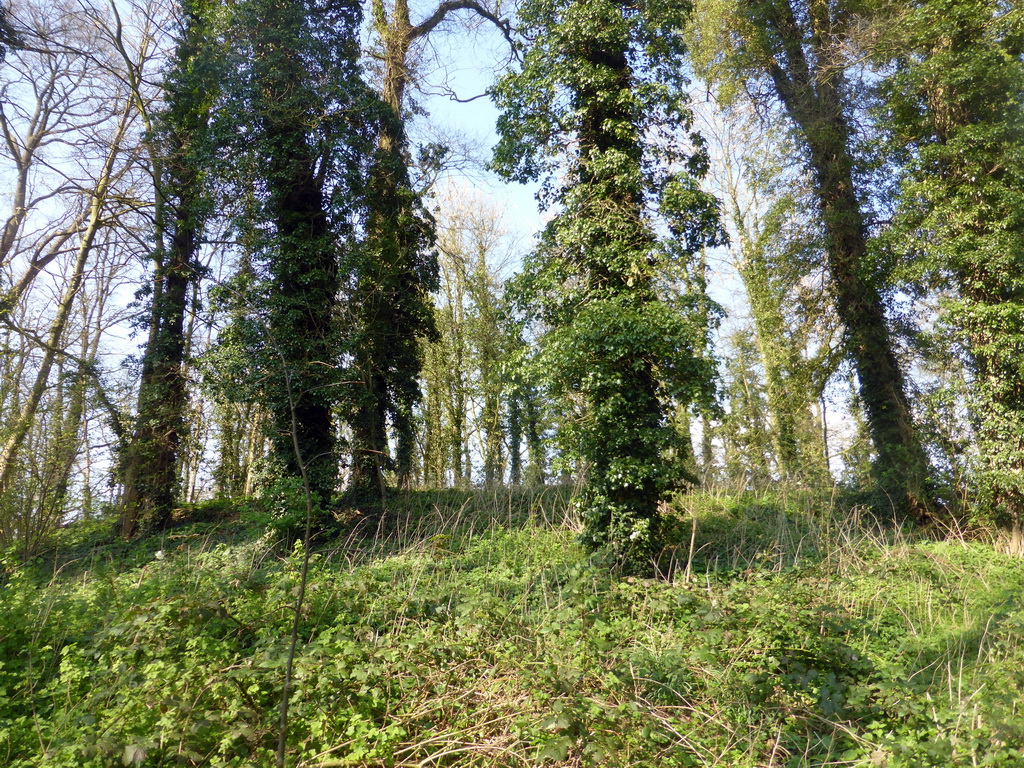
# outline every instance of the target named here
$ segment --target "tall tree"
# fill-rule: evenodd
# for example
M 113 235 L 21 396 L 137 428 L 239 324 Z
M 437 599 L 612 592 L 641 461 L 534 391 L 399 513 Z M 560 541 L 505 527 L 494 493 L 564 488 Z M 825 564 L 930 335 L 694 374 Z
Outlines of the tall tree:
M 1024 552 L 1021 524 L 1024 517 L 1024 207 L 1021 200 L 1024 178 L 1024 10 L 1015 5 L 968 0 L 918 0 L 881 19 L 875 54 L 894 69 L 882 85 L 885 107 L 883 124 L 906 171 L 899 200 L 898 232 L 904 245 L 908 244 L 927 286 L 945 293 L 940 316 L 967 350 L 972 377 L 971 405 L 977 440 L 981 497 L 1012 529 L 1015 549 Z
M 868 252 L 869 230 L 864 191 L 859 188 L 851 116 L 855 95 L 845 73 L 852 9 L 847 2 L 831 3 L 820 0 L 739 0 L 723 3 L 706 2 L 694 13 L 708 71 L 724 73 L 723 61 L 743 78 L 769 88 L 770 96 L 780 102 L 797 130 L 812 178 L 824 230 L 827 265 L 838 315 L 844 326 L 847 352 L 857 371 L 860 395 L 875 452 L 875 477 L 898 510 L 926 518 L 935 507 L 928 488 L 929 466 L 914 425 L 905 376 L 895 352 L 883 298 L 884 278 Z
M 700 297 L 688 296 L 673 305 L 663 300 L 658 283 L 662 265 L 671 258 L 684 260 L 717 237 L 717 213 L 713 202 L 697 190 L 696 177 L 705 168 L 702 151 L 659 157 L 658 129 L 689 129 L 684 83 L 678 74 L 680 7 L 676 2 L 649 2 L 638 6 L 621 0 L 530 0 L 520 9 L 524 36 L 530 41 L 520 69 L 502 80 L 495 92 L 502 111 L 494 167 L 508 179 L 523 181 L 544 177 L 549 201 L 559 208 L 527 262 L 521 285 L 524 296 L 536 305 L 536 316 L 549 327 L 540 357 L 554 391 L 569 397 L 582 396 L 582 419 L 563 426 L 561 442 L 587 473 L 587 486 L 579 502 L 586 520 L 585 544 L 607 552 L 623 572 L 648 573 L 660 544 L 659 504 L 673 479 L 665 472 L 662 456 L 675 434 L 668 422 L 669 398 L 685 403 L 709 389 L 710 365 L 702 354 L 705 329 L 685 313 Z M 652 213 L 658 201 L 676 241 L 664 248 L 655 237 Z
M 307 476 L 317 503 L 326 504 L 337 487 L 338 461 L 333 410 L 341 398 L 343 345 L 338 326 L 338 300 L 343 277 L 351 272 L 354 231 L 363 199 L 361 180 L 369 152 L 367 110 L 372 109 L 358 64 L 361 5 L 355 0 L 247 0 L 234 6 L 233 34 L 238 49 L 237 74 L 221 129 L 231 132 L 236 190 L 248 200 L 238 225 L 249 256 L 238 285 L 247 286 L 246 307 L 238 312 L 235 338 L 244 344 L 241 374 L 249 386 L 238 391 L 245 397 L 258 393 L 269 409 L 268 435 L 277 464 L 291 477 Z
M 88 219 L 79 240 L 72 269 L 57 305 L 57 310 L 43 348 L 43 355 L 28 397 L 12 422 L 0 448 L 0 495 L 9 489 L 16 470 L 16 460 L 35 419 L 40 404 L 47 389 L 50 373 L 62 349 L 62 341 L 76 300 L 83 284 L 86 267 L 103 224 L 104 215 L 123 167 L 119 168 L 117 161 L 121 152 L 120 142 L 130 122 L 129 110 L 126 106 L 106 162 L 88 198 Z
M 511 320 L 499 271 L 504 237 L 499 214 L 478 197 L 470 198 L 462 194 L 443 195 L 438 211 L 438 246 L 441 286 L 434 301 L 439 338 L 427 345 L 427 363 L 424 367 L 424 384 L 427 394 L 424 415 L 424 462 L 431 485 L 443 484 L 451 471 L 455 485 L 469 484 L 473 477 L 473 456 L 480 457 L 484 484 L 489 487 L 503 482 L 507 452 L 505 440 L 511 402 L 523 396 L 514 394 L 508 375 L 508 359 L 520 343 L 520 325 Z M 520 415 L 517 452 L 521 448 L 523 419 Z
M 368 216 L 355 297 L 358 336 L 354 347 L 356 376 L 361 384 L 350 421 L 353 433 L 354 450 L 351 486 L 378 497 L 384 495 L 384 469 L 389 466 L 388 424 L 395 439 L 395 468 L 400 484 L 407 484 L 411 473 L 415 429 L 411 415 L 421 396 L 418 379 L 423 363 L 422 340 L 436 338 L 430 295 L 438 280 L 432 216 L 425 210 L 410 180 L 410 155 L 406 131 L 407 93 L 415 78 L 410 54 L 453 14 L 467 10 L 507 31 L 507 25 L 484 5 L 473 0 L 444 0 L 421 22 L 413 24 L 408 0 L 395 0 L 390 6 L 382 0 L 374 0 L 372 5 L 374 29 L 380 40 L 378 55 L 384 68 L 381 95 L 384 107 L 369 185 Z
M 723 480 L 733 487 L 763 489 L 773 480 L 771 475 L 773 438 L 777 436 L 775 429 L 769 429 L 768 417 L 771 412 L 766 389 L 758 372 L 759 355 L 754 335 L 749 327 L 737 330 L 728 340 L 728 352 L 723 371 L 723 392 L 726 408 L 714 430 L 714 436 L 722 442 Z M 776 455 L 776 459 L 781 463 L 781 457 Z
M 451 227 L 446 219 L 459 209 L 453 205 L 447 208 L 446 217 L 441 219 L 439 250 L 440 281 L 435 304 L 435 321 L 439 336 L 426 347 L 426 359 L 423 371 L 427 397 L 424 409 L 424 444 L 423 448 L 424 480 L 428 486 L 441 487 L 451 484 L 459 488 L 470 484 L 472 477 L 472 466 L 469 457 L 468 427 L 470 403 L 469 385 L 473 370 L 468 329 L 471 310 L 467 288 L 465 256 L 460 242 L 461 222 Z
M 185 318 L 192 288 L 201 274 L 199 260 L 204 224 L 210 210 L 208 169 L 211 150 L 209 121 L 219 82 L 212 16 L 215 5 L 211 0 L 182 0 L 176 47 L 163 84 L 165 107 L 150 126 L 148 144 L 155 189 L 153 276 L 149 297 L 148 340 L 143 357 L 136 424 L 124 458 L 124 486 L 121 534 L 128 539 L 141 530 L 159 528 L 167 523 L 178 494 L 178 457 L 187 405 Z M 147 108 L 136 85 L 137 100 L 144 117 L 148 118 Z
M 820 481 L 828 477 L 826 458 L 817 417 L 812 410 L 837 364 L 840 350 L 832 342 L 836 323 L 826 290 L 818 293 L 808 290 L 806 285 L 823 283 L 823 267 L 821 227 L 808 182 L 788 136 L 770 114 L 755 115 L 747 99 L 739 96 L 728 108 L 711 113 L 713 125 L 705 131 L 717 159 L 709 174 L 714 189 L 722 198 L 730 233 L 730 253 L 747 295 L 760 364 L 764 372 L 764 392 L 771 422 L 773 453 L 779 476 L 786 480 Z
M 93 363 L 70 354 L 66 340 L 74 324 L 74 313 L 95 255 L 107 245 L 120 220 L 127 219 L 135 206 L 130 194 L 136 165 L 131 132 L 136 121 L 130 94 L 122 82 L 108 76 L 109 48 L 96 32 L 90 8 L 66 14 L 45 5 L 25 4 L 22 8 L 26 45 L 6 56 L 0 95 L 0 132 L 13 173 L 12 208 L 0 236 L 0 267 L 5 285 L 0 303 L 0 322 L 16 329 L 39 354 L 28 353 L 17 363 L 18 377 L 32 375 L 23 397 L 9 400 L 0 447 L 0 495 L 14 489 L 24 448 L 53 385 L 52 376 L 65 359 L 74 361 L 81 372 L 95 372 Z M 36 332 L 14 322 L 41 276 L 50 281 L 47 307 L 53 309 L 48 331 Z M 75 158 L 75 163 L 62 162 L 67 155 Z

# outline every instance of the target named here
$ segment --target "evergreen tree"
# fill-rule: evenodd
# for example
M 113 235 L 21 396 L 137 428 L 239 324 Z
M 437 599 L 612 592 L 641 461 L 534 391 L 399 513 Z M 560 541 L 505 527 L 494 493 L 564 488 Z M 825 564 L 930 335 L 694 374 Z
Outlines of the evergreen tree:
M 6 4 L 0 4 L 0 62 L 4 59 L 6 53 L 9 48 L 16 48 L 22 44 L 20 36 L 12 24 L 9 18 Z
M 494 92 L 502 111 L 494 166 L 508 179 L 523 181 L 545 177 L 546 201 L 558 207 L 520 281 L 522 294 L 548 329 L 539 361 L 555 393 L 581 401 L 583 418 L 563 425 L 561 439 L 566 451 L 587 472 L 587 487 L 579 501 L 586 523 L 585 544 L 608 551 L 619 570 L 637 573 L 649 572 L 660 543 L 658 507 L 673 480 L 661 461 L 675 434 L 668 420 L 670 398 L 686 403 L 710 390 L 711 363 L 702 354 L 706 330 L 693 306 L 703 298 L 689 295 L 669 304 L 658 287 L 663 264 L 672 259 L 683 261 L 718 236 L 716 205 L 697 190 L 696 179 L 706 164 L 698 139 L 691 154 L 657 152 L 669 144 L 655 139 L 659 129 L 689 130 L 684 83 L 678 74 L 680 3 L 650 2 L 638 6 L 619 0 L 528 0 L 520 10 L 524 36 L 531 41 L 519 70 L 504 78 Z M 658 243 L 651 214 L 658 202 L 675 238 L 671 244 Z

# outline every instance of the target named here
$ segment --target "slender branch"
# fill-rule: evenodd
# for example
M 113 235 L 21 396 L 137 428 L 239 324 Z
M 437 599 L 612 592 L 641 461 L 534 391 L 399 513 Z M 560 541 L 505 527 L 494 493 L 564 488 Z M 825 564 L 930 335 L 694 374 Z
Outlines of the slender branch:
M 300 573 L 299 590 L 295 600 L 293 624 L 286 664 L 282 691 L 276 764 L 277 768 L 285 768 L 288 727 L 289 702 L 292 685 L 294 660 L 297 649 L 302 607 L 304 603 L 308 574 L 313 514 L 313 501 L 306 463 L 303 459 L 298 437 L 297 407 L 291 381 L 291 372 L 285 364 L 285 382 L 289 406 L 292 444 L 298 469 L 302 480 L 306 509 L 305 525 L 303 537 L 303 558 Z
M 102 371 L 97 365 L 95 360 L 85 358 L 60 347 L 56 347 L 35 332 L 18 325 L 0 313 L 0 323 L 29 341 L 45 352 L 56 355 L 77 365 L 94 380 L 96 387 L 96 393 L 101 404 L 111 420 L 111 426 L 116 437 L 120 440 L 124 438 L 126 431 L 124 413 L 114 404 L 105 388 L 101 377 Z
M 454 89 L 445 87 L 441 87 L 435 93 L 425 92 L 429 95 L 438 95 L 447 97 L 451 101 L 459 103 L 470 103 L 488 96 L 488 93 L 482 93 L 472 96 L 464 98 L 458 96 Z

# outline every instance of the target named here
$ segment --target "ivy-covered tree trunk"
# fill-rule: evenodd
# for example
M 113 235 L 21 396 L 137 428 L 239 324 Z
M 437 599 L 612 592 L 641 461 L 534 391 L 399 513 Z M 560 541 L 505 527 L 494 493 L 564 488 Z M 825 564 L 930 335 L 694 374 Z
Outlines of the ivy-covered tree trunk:
M 316 504 L 326 507 L 336 489 L 339 465 L 334 410 L 343 397 L 342 358 L 349 351 L 339 331 L 339 296 L 343 271 L 353 267 L 354 224 L 363 204 L 362 190 L 368 152 L 366 116 L 376 102 L 369 99 L 358 65 L 361 6 L 356 0 L 249 0 L 235 4 L 233 22 L 241 52 L 231 105 L 233 113 L 222 118 L 241 158 L 232 165 L 247 209 L 237 222 L 252 258 L 247 272 L 238 276 L 249 303 L 238 315 L 230 340 L 243 344 L 245 354 L 229 353 L 227 362 L 246 361 L 239 382 L 228 383 L 243 397 L 261 396 L 267 408 L 267 433 L 274 461 L 288 478 L 305 478 Z M 226 125 L 236 119 L 243 130 Z
M 941 308 L 942 317 L 965 344 L 972 370 L 971 407 L 977 435 L 979 498 L 1012 533 L 1012 549 L 1024 554 L 1021 526 L 1024 515 L 1024 207 L 1020 204 L 1024 182 L 1024 104 L 1024 9 L 973 0 L 920 0 L 893 20 L 883 17 L 879 22 L 890 45 L 879 48 L 895 69 L 882 85 L 892 148 L 907 162 L 896 230 L 904 246 L 911 244 L 926 285 L 941 290 L 948 295 Z
M 508 439 L 509 461 L 509 484 L 514 487 L 521 485 L 523 480 L 522 449 L 523 441 L 523 412 L 520 392 L 516 389 L 511 392 L 508 403 Z
M 820 481 L 828 478 L 824 448 L 812 405 L 818 398 L 831 367 L 825 364 L 830 352 L 827 346 L 810 360 L 802 356 L 806 341 L 806 330 L 795 332 L 786 312 L 786 302 L 792 298 L 791 289 L 797 280 L 792 267 L 769 256 L 769 249 L 784 237 L 774 223 L 778 216 L 795 216 L 793 199 L 778 201 L 766 218 L 758 221 L 760 228 L 749 227 L 733 194 L 733 223 L 737 231 L 741 260 L 739 271 L 750 305 L 757 346 L 764 372 L 766 404 L 771 423 L 771 436 L 779 474 L 782 479 L 793 481 Z
M 188 0 L 182 4 L 181 26 L 172 65 L 165 79 L 166 108 L 151 124 L 147 114 L 143 115 L 152 133 L 148 145 L 156 190 L 154 269 L 148 322 L 149 334 L 143 357 L 135 427 L 123 456 L 122 536 L 129 539 L 141 531 L 161 529 L 168 523 L 179 493 L 179 453 L 187 406 L 185 319 L 192 290 L 201 273 L 197 261 L 209 200 L 203 157 L 208 147 L 207 131 L 212 101 L 218 84 L 215 80 L 210 22 L 211 4 L 206 0 Z
M 847 347 L 857 370 L 860 396 L 875 452 L 875 475 L 880 485 L 898 506 L 904 506 L 918 518 L 926 518 L 933 506 L 927 487 L 929 471 L 928 462 L 916 433 L 903 372 L 895 354 L 882 299 L 869 271 L 867 252 L 867 232 L 852 180 L 852 160 L 847 152 L 848 136 L 840 117 L 836 116 L 832 126 L 813 126 L 813 119 L 799 121 L 805 128 L 826 230 L 828 265 L 836 297 L 838 314 L 845 328 Z M 835 115 L 839 104 L 828 98 L 818 109 L 823 116 Z
M 316 172 L 316 160 L 301 129 L 293 125 L 294 116 L 276 114 L 267 121 L 267 138 L 277 149 L 269 164 L 268 182 L 277 213 L 274 222 L 281 249 L 269 265 L 274 291 L 268 316 L 268 335 L 283 368 L 277 391 L 270 391 L 271 441 L 275 453 L 289 476 L 300 477 L 303 462 L 316 500 L 326 505 L 335 490 L 338 465 L 332 409 L 337 396 L 333 374 L 337 358 L 336 309 L 340 284 L 337 251 L 329 225 L 322 186 Z M 281 94 L 269 93 L 269 99 L 281 98 Z M 296 443 L 303 455 L 296 455 Z
M 520 71 L 505 78 L 496 90 L 503 113 L 495 165 L 506 177 L 517 180 L 562 174 L 552 199 L 561 209 L 546 229 L 539 250 L 529 258 L 522 281 L 523 293 L 549 327 L 540 362 L 554 391 L 578 402 L 579 418 L 563 425 L 563 446 L 587 471 L 587 487 L 579 502 L 587 525 L 583 539 L 591 548 L 607 551 L 616 568 L 627 573 L 650 573 L 660 545 L 659 506 L 672 479 L 666 476 L 662 454 L 673 440 L 667 414 L 671 395 L 687 402 L 706 386 L 709 370 L 695 349 L 703 349 L 703 330 L 661 299 L 655 284 L 665 255 L 654 236 L 648 205 L 658 194 L 683 258 L 715 237 L 717 218 L 689 175 L 660 176 L 649 134 L 668 125 L 687 127 L 682 83 L 664 81 L 664 64 L 680 52 L 665 44 L 667 32 L 681 22 L 660 5 L 650 16 L 621 0 L 533 0 L 520 10 L 531 43 Z
M 189 285 L 197 278 L 195 259 L 199 241 L 190 224 L 181 220 L 179 212 L 176 230 L 170 239 L 167 257 L 157 268 L 154 280 L 159 286 L 154 292 L 151 319 L 152 329 L 143 360 L 135 430 L 126 450 L 121 535 L 130 539 L 141 530 L 158 530 L 168 523 L 178 495 L 178 455 L 188 398 L 184 373 L 185 360 L 184 319 L 188 304 Z M 197 187 L 194 182 L 184 195 L 189 198 Z M 196 201 L 180 199 L 181 204 L 188 206 Z
M 90 384 L 91 373 L 89 369 L 96 359 L 102 331 L 97 328 L 90 337 L 83 335 L 80 351 L 81 361 L 66 387 L 71 390 L 62 399 L 63 418 L 56 419 L 56 430 L 47 449 L 44 473 L 46 480 L 43 487 L 49 487 L 54 521 L 62 521 L 66 518 L 68 502 L 74 500 L 71 496 L 73 469 L 83 447 L 83 435 Z M 60 378 L 66 375 L 63 371 Z
M 773 302 L 764 263 L 755 256 L 746 258 L 741 274 L 749 297 L 760 356 L 764 367 L 767 407 L 772 423 L 771 435 L 780 475 L 785 479 L 793 479 L 805 474 L 797 423 L 801 415 L 800 410 L 806 410 L 808 405 L 807 392 L 795 386 L 796 382 L 787 382 L 786 372 L 796 366 L 795 351 L 787 341 L 785 319 L 777 303 Z
M 733 487 L 763 489 L 772 481 L 771 468 L 772 436 L 768 421 L 769 414 L 766 393 L 757 368 L 764 361 L 759 357 L 753 334 L 748 326 L 735 331 L 728 340 L 730 351 L 724 367 L 723 395 L 729 405 L 715 429 L 715 436 L 721 440 L 724 471 L 723 479 Z
M 578 187 L 572 194 L 581 196 L 574 211 L 586 228 L 577 244 L 588 289 L 612 306 L 621 302 L 623 309 L 643 312 L 644 306 L 655 302 L 651 271 L 640 266 L 654 245 L 653 236 L 643 219 L 643 191 L 639 175 L 642 158 L 639 134 L 629 101 L 609 96 L 627 94 L 633 86 L 631 68 L 626 56 L 631 40 L 626 36 L 606 38 L 599 29 L 590 29 L 576 41 L 580 68 L 596 75 L 576 83 L 576 101 L 582 112 L 579 129 Z M 657 389 L 653 362 L 638 345 L 634 350 L 623 344 L 606 357 L 589 392 L 593 435 L 604 438 L 604 445 L 594 445 L 584 457 L 592 474 L 586 540 L 593 546 L 613 545 L 624 565 L 636 571 L 654 555 L 659 542 L 658 505 L 661 490 L 656 473 L 649 470 L 660 462 L 663 445 L 651 438 L 663 424 L 666 416 Z M 616 3 L 600 10 L 609 14 L 610 28 L 620 27 L 627 5 Z M 627 168 L 614 167 L 622 161 Z
M 374 497 L 384 497 L 384 470 L 389 467 L 388 420 L 395 436 L 396 457 L 403 460 L 394 466 L 401 486 L 407 484 L 411 472 L 412 444 L 416 436 L 412 413 L 421 396 L 418 379 L 422 366 L 421 341 L 436 336 L 429 292 L 436 286 L 437 272 L 436 259 L 430 249 L 433 239 L 432 219 L 422 208 L 410 185 L 406 157 L 406 140 L 400 115 L 402 89 L 391 81 L 404 76 L 404 61 L 389 68 L 384 95 L 386 108 L 369 187 L 370 202 L 364 260 L 361 266 L 356 293 L 358 340 L 355 347 L 355 369 L 360 382 L 351 423 L 353 435 L 353 463 L 349 486 Z
M 365 260 L 359 271 L 356 299 L 359 339 L 355 347 L 355 371 L 361 383 L 350 422 L 353 433 L 353 462 L 350 485 L 367 495 L 383 497 L 385 485 L 383 470 L 393 465 L 400 486 L 410 482 L 415 431 L 413 412 L 422 397 L 418 379 L 423 365 L 423 342 L 437 338 L 430 292 L 437 288 L 438 268 L 434 251 L 434 223 L 411 184 L 405 122 L 406 96 L 414 71 L 410 51 L 455 11 L 468 10 L 504 29 L 504 24 L 483 5 L 473 0 L 444 0 L 419 24 L 412 24 L 408 0 L 395 0 L 389 10 L 384 0 L 374 0 L 372 7 L 375 29 L 380 39 L 384 73 L 381 95 L 384 107 L 374 166 L 370 171 L 369 210 L 364 248 Z M 389 459 L 389 424 L 395 445 L 395 463 Z
M 434 334 L 429 294 L 436 278 L 436 264 L 429 249 L 433 239 L 432 221 L 421 207 L 409 181 L 406 140 L 402 112 L 409 75 L 408 52 L 414 36 L 406 0 L 396 0 L 390 20 L 381 0 L 373 5 L 375 25 L 383 43 L 384 71 L 382 98 L 384 109 L 369 185 L 369 212 L 364 247 L 365 259 L 359 270 L 356 303 L 358 340 L 355 347 L 355 369 L 359 382 L 351 421 L 353 454 L 350 487 L 374 498 L 383 498 L 385 486 L 384 470 L 393 465 L 389 457 L 388 422 L 390 417 L 402 466 L 395 465 L 401 485 L 407 484 L 410 475 L 414 429 L 410 416 L 421 395 L 417 379 L 422 366 L 420 338 Z
M 489 269 L 488 256 L 494 243 L 486 241 L 487 236 L 496 234 L 485 230 L 484 224 L 480 223 L 480 231 L 476 232 L 470 245 L 470 256 L 473 260 L 466 274 L 470 296 L 473 306 L 473 317 L 470 333 L 476 361 L 477 375 L 475 386 L 475 397 L 480 404 L 478 418 L 479 451 L 483 462 L 483 476 L 485 487 L 491 488 L 501 484 L 504 478 L 506 421 L 502 407 L 507 388 L 502 372 L 502 360 L 505 352 L 507 334 L 502 322 L 500 287 Z
M 855 181 L 851 130 L 848 120 L 847 86 L 841 65 L 841 25 L 828 4 L 810 1 L 798 16 L 792 1 L 747 3 L 750 22 L 763 31 L 764 58 L 761 63 L 785 109 L 803 137 L 824 227 L 827 262 L 839 317 L 845 328 L 847 349 L 857 371 L 860 395 L 876 456 L 874 465 L 876 479 L 898 510 L 907 510 L 919 518 L 926 518 L 935 508 L 928 490 L 929 464 L 915 429 L 904 375 L 894 350 L 882 297 L 867 251 L 868 230 Z
M 444 415 L 442 378 L 444 369 L 442 363 L 444 357 L 439 344 L 432 344 L 427 347 L 424 361 L 423 376 L 426 395 L 422 413 L 421 483 L 428 488 L 443 488 L 446 468 L 445 453 L 442 447 L 444 443 Z

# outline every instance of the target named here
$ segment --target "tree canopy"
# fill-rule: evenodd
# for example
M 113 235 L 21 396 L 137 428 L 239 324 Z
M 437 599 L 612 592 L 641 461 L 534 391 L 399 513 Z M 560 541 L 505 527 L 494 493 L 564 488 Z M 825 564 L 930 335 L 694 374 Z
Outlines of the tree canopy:
M 1013 4 L 697 0 L 693 6 L 665 0 L 525 0 L 514 9 L 473 1 L 265 0 L 54 4 L 17 0 L 0 16 L 2 172 L 11 194 L 0 238 L 0 404 L 0 543 L 34 549 L 67 519 L 115 514 L 127 539 L 173 526 L 183 506 L 237 493 L 260 500 L 277 531 L 297 532 L 285 499 L 308 496 L 323 536 L 363 518 L 390 524 L 389 499 L 416 487 L 573 484 L 585 543 L 623 573 L 652 573 L 667 544 L 658 509 L 699 485 L 839 487 L 883 514 L 953 529 L 968 525 L 1020 528 L 1024 463 L 1021 340 L 1022 19 Z M 489 36 L 494 54 L 486 74 L 498 138 L 492 153 L 477 151 L 429 114 Z M 536 184 L 543 218 L 534 238 L 513 243 L 479 181 Z

